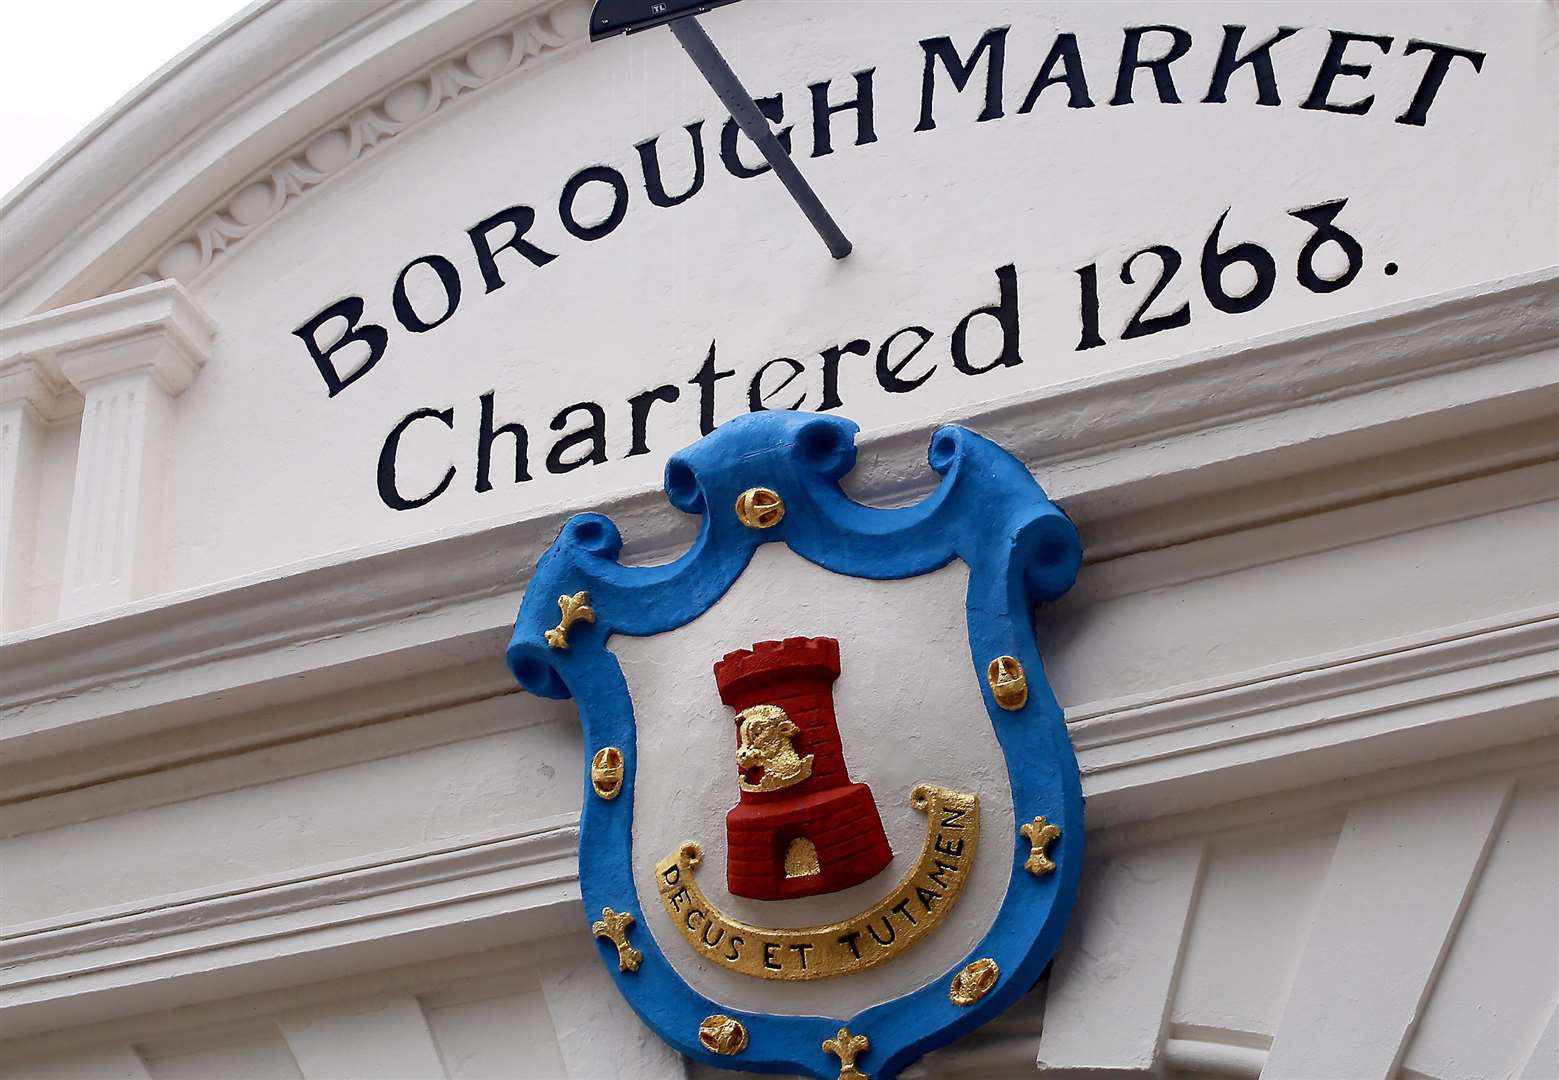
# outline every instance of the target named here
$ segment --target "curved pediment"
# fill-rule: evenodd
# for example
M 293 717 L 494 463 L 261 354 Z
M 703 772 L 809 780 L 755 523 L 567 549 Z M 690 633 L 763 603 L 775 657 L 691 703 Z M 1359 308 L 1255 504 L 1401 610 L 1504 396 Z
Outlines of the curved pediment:
M 270 4 L 244 13 L 147 83 L 0 208 L 9 250 L 0 298 L 6 318 L 27 324 L 3 362 L 29 374 L 28 406 L 55 432 L 90 393 L 56 354 L 88 348 L 57 309 L 149 289 L 176 290 L 215 328 L 208 361 L 163 422 L 161 494 L 145 496 L 160 533 L 134 596 L 194 588 L 367 546 L 395 546 L 658 486 L 667 455 L 723 421 L 755 409 L 839 410 L 861 421 L 865 439 L 1012 404 L 1012 422 L 1038 447 L 1111 431 L 1128 444 L 1182 407 L 1191 371 L 1218 368 L 1228 350 L 1542 268 L 1559 259 L 1553 228 L 1555 132 L 1522 118 L 1553 113 L 1551 5 L 1329 7 L 1052 5 L 724 4 L 703 20 L 856 250 L 835 261 L 667 31 L 587 42 L 588 3 L 472 3 Z M 1315 370 L 1296 360 L 1222 378 L 1210 406 L 1235 393 L 1286 397 Z M 1390 355 L 1317 350 L 1338 367 L 1305 394 L 1397 376 Z M 1088 414 L 1044 434 L 1046 402 L 1102 394 Z M 40 534 L 68 532 L 69 494 L 39 502 Z M 41 436 L 52 472 L 69 478 L 76 446 Z M 215 516 L 238 492 L 247 510 Z
M 453 100 L 585 35 L 589 0 L 522 0 L 499 4 L 468 0 L 434 5 L 372 0 L 317 5 L 261 0 L 203 38 L 138 86 L 6 197 L 0 212 L 10 254 L 0 275 L 0 310 L 7 320 L 163 278 L 190 283 L 218 257 L 298 197 Z

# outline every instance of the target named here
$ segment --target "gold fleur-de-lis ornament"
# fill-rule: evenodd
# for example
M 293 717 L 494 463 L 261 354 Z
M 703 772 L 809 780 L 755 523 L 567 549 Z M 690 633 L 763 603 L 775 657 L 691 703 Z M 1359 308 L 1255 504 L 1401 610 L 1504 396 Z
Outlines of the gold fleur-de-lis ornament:
M 596 615 L 590 604 L 589 592 L 581 590 L 571 595 L 565 594 L 559 596 L 557 601 L 561 614 L 561 619 L 557 626 L 544 632 L 544 638 L 549 647 L 560 650 L 569 649 L 569 632 L 577 622 L 595 623 Z
M 1060 838 L 1061 832 L 1059 827 L 1048 822 L 1045 817 L 1039 816 L 1021 827 L 1020 833 L 1032 843 L 1031 851 L 1025 863 L 1025 869 L 1037 876 L 1043 876 L 1056 870 L 1056 863 L 1049 858 L 1046 850 L 1050 843 Z
M 852 1034 L 847 1028 L 840 1028 L 836 1037 L 824 1041 L 821 1047 L 824 1051 L 839 1058 L 841 1065 L 838 1080 L 869 1080 L 868 1076 L 857 1069 L 855 1065 L 856 1058 L 871 1048 L 868 1036 Z
M 618 951 L 619 971 L 626 973 L 636 972 L 642 963 L 643 953 L 628 944 L 628 930 L 637 921 L 630 913 L 624 912 L 618 913 L 608 906 L 602 909 L 602 918 L 593 923 L 592 930 L 594 936 L 610 940 Z

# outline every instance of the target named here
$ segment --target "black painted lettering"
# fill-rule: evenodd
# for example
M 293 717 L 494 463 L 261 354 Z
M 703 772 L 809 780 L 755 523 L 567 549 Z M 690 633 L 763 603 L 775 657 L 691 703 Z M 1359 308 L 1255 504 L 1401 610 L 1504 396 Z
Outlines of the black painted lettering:
M 1076 352 L 1105 345 L 1099 331 L 1099 304 L 1097 264 L 1091 263 L 1075 271 L 1079 278 L 1079 305 L 1081 332 L 1079 343 L 1076 347 Z
M 615 230 L 625 217 L 629 198 L 627 182 L 619 171 L 608 166 L 598 165 L 581 169 L 566 182 L 559 200 L 559 216 L 566 230 L 581 240 L 594 241 L 605 237 Z M 574 204 L 580 192 L 590 183 L 605 183 L 612 191 L 612 205 L 601 220 L 590 226 L 577 221 Z
M 485 285 L 485 293 L 492 293 L 506 284 L 497 266 L 496 255 L 505 250 L 516 251 L 536 267 L 543 267 L 557 257 L 524 240 L 526 232 L 534 225 L 535 211 L 529 206 L 520 205 L 508 208 L 485 219 L 467 230 Z M 492 246 L 490 234 L 504 224 L 514 229 L 509 238 L 496 247 Z
M 1183 261 L 1178 251 L 1166 245 L 1154 245 L 1131 254 L 1123 265 L 1119 275 L 1124 284 L 1135 284 L 1132 267 L 1140 256 L 1150 254 L 1156 256 L 1161 261 L 1161 275 L 1121 332 L 1122 339 L 1133 339 L 1189 324 L 1191 317 L 1189 301 L 1163 315 L 1148 316 L 1147 311 L 1169 285 Z
M 1364 115 L 1375 101 L 1373 94 L 1346 104 L 1333 103 L 1330 98 L 1334 83 L 1340 77 L 1366 78 L 1371 73 L 1371 66 L 1366 64 L 1350 64 L 1343 62 L 1348 45 L 1357 43 L 1373 45 L 1388 54 L 1393 41 L 1392 37 L 1358 34 L 1332 30 L 1330 42 L 1310 94 L 1299 108 L 1352 115 Z
M 1320 294 L 1329 293 L 1345 287 L 1354 280 L 1362 269 L 1364 259 L 1362 246 L 1356 238 L 1335 224 L 1335 219 L 1346 206 L 1348 200 L 1342 199 L 1290 212 L 1291 215 L 1313 226 L 1315 231 L 1301 250 L 1297 260 L 1296 271 L 1299 284 L 1310 291 Z M 1327 243 L 1335 243 L 1345 256 L 1345 265 L 1342 274 L 1332 279 L 1322 278 L 1314 264 L 1315 256 Z
M 822 350 L 820 354 L 823 361 L 822 400 L 818 412 L 828 411 L 843 405 L 838 390 L 838 379 L 840 359 L 845 354 L 864 356 L 870 355 L 871 347 L 868 341 L 861 339 L 854 339 L 843 345 L 831 346 Z
M 685 202 L 701 189 L 705 180 L 705 157 L 701 131 L 703 121 L 698 121 L 684 127 L 691 141 L 693 157 L 693 176 L 686 190 L 674 196 L 667 193 L 662 174 L 657 145 L 658 136 L 635 145 L 639 155 L 647 194 L 652 204 L 658 207 L 672 207 Z
M 714 430 L 715 400 L 715 385 L 718 380 L 736 375 L 734 369 L 719 371 L 715 369 L 716 343 L 712 341 L 707 355 L 697 374 L 690 380 L 690 384 L 698 386 L 700 391 L 700 430 L 703 435 L 708 435 Z
M 944 862 L 940 859 L 934 859 L 936 869 L 928 872 L 927 877 L 940 888 L 945 891 L 950 887 L 945 875 L 958 872 L 958 866 Z
M 528 470 L 528 432 L 521 423 L 510 423 L 494 428 L 494 392 L 490 391 L 480 396 L 481 413 L 477 444 L 476 491 L 482 493 L 492 489 L 490 474 L 492 444 L 499 435 L 511 435 L 514 439 L 514 466 L 513 483 L 529 481 L 531 477 Z
M 961 858 L 965 841 L 961 838 L 950 840 L 938 833 L 933 845 L 936 851 L 951 858 Z
M 888 916 L 883 915 L 881 921 L 886 933 L 886 938 L 879 934 L 875 924 L 868 924 L 868 930 L 875 941 L 881 946 L 885 947 L 896 940 L 896 930 Z
M 782 965 L 774 962 L 775 956 L 780 947 L 780 943 L 768 942 L 763 942 L 763 965 L 766 969 L 773 970 L 782 970 Z
M 790 950 L 797 953 L 799 960 L 801 970 L 808 970 L 808 959 L 807 954 L 814 946 L 809 943 L 797 943 L 789 946 Z
M 944 899 L 942 895 L 933 890 L 926 889 L 922 886 L 917 885 L 915 886 L 917 897 L 923 905 L 924 912 L 931 912 L 934 902 Z
M 561 432 L 567 428 L 570 414 L 584 411 L 591 419 L 586 427 L 569 433 L 558 439 L 549 452 L 546 463 L 548 471 L 555 474 L 567 473 L 586 464 L 600 464 L 605 462 L 607 457 L 605 426 L 606 420 L 604 408 L 595 402 L 580 402 L 566 407 L 558 412 L 550 422 L 551 430 Z M 584 454 L 565 460 L 564 453 L 586 443 L 589 448 Z
M 856 959 L 861 959 L 861 954 L 858 945 L 860 934 L 858 931 L 839 936 L 837 941 L 850 949 L 852 956 Z
M 713 949 L 719 945 L 724 936 L 724 929 L 711 920 L 704 927 L 700 936 L 705 947 Z M 714 940 L 710 939 L 710 929 L 716 930 Z
M 1091 108 L 1095 105 L 1089 94 L 1075 33 L 1061 33 L 1057 38 L 1018 111 L 1023 115 L 1032 110 L 1042 92 L 1051 85 L 1063 83 L 1069 88 L 1068 108 Z M 1056 74 L 1057 65 L 1062 69 Z
M 915 132 L 935 129 L 934 102 L 937 63 L 945 70 L 956 92 L 963 92 L 982 58 L 988 58 L 983 109 L 976 119 L 981 122 L 1003 117 L 1003 78 L 1006 37 L 1009 27 L 1004 26 L 987 29 L 966 61 L 959 56 L 949 37 L 928 38 L 920 42 L 924 56 L 920 116 Z
M 1463 58 L 1470 62 L 1475 73 L 1481 73 L 1485 53 L 1415 39 L 1410 41 L 1404 51 L 1404 57 L 1420 51 L 1430 51 L 1431 57 L 1423 77 L 1407 110 L 1395 119 L 1397 123 L 1414 126 L 1423 126 L 1426 122 L 1429 110 L 1434 102 L 1454 59 Z
M 884 341 L 877 352 L 876 371 L 878 381 L 884 390 L 890 393 L 908 393 L 926 382 L 936 370 L 935 363 L 916 378 L 902 378 L 903 371 L 933 336 L 930 330 L 921 326 L 909 326 L 895 332 Z M 899 337 L 906 334 L 913 335 L 919 339 L 905 355 L 895 361 L 891 359 L 891 350 L 894 343 Z
M 728 949 L 724 957 L 727 961 L 734 962 L 740 959 L 740 946 L 745 943 L 745 939 L 738 935 L 732 935 L 727 942 Z
M 329 397 L 333 397 L 371 370 L 384 355 L 388 335 L 384 327 L 370 323 L 358 325 L 364 313 L 364 301 L 359 297 L 349 296 L 327 307 L 292 331 L 304 344 L 326 384 Z M 367 346 L 367 356 L 347 374 L 342 375 L 334 359 L 336 353 L 355 342 Z M 321 347 L 317 335 L 324 325 L 337 318 L 346 320 L 345 332 L 327 347 Z
M 1258 307 L 1272 294 L 1276 280 L 1275 261 L 1271 253 L 1261 246 L 1252 242 L 1236 243 L 1226 250 L 1220 250 L 1220 232 L 1230 212 L 1227 208 L 1219 218 L 1203 247 L 1200 266 L 1203 291 L 1214 308 L 1227 313 L 1242 313 Z M 1241 263 L 1249 266 L 1256 281 L 1244 294 L 1232 295 L 1224 290 L 1224 274 L 1228 267 Z
M 627 457 L 636 456 L 648 453 L 647 434 L 648 419 L 651 408 L 657 401 L 672 403 L 679 399 L 680 391 L 677 386 L 666 384 L 634 395 L 628 399 L 631 416 L 631 444 Z
M 454 313 L 458 306 L 461 295 L 461 283 L 455 266 L 445 257 L 434 254 L 420 257 L 407 264 L 397 277 L 392 296 L 394 309 L 398 320 L 405 328 L 415 333 L 427 332 L 446 322 Z M 412 269 L 420 265 L 425 265 L 433 270 L 445 294 L 445 306 L 443 312 L 430 321 L 423 319 L 414 309 L 407 291 L 407 278 Z
M 722 129 L 721 138 L 721 160 L 727 171 L 737 178 L 751 178 L 769 171 L 771 167 L 766 163 L 750 167 L 741 160 L 739 139 L 743 136 L 735 119 L 728 119 Z M 784 119 L 783 95 L 774 96 L 754 100 L 763 116 L 772 123 L 777 123 Z M 788 153 L 791 148 L 791 127 L 788 125 L 776 132 L 777 139 Z
M 891 912 L 902 916 L 909 922 L 911 926 L 918 925 L 917 921 L 909 911 L 910 899 L 906 897 L 891 908 Z
M 380 497 L 387 507 L 398 511 L 411 510 L 427 504 L 440 495 L 448 488 L 456 473 L 454 466 L 449 466 L 439 483 L 428 494 L 415 498 L 408 498 L 401 494 L 396 483 L 397 458 L 401 437 L 412 424 L 422 419 L 436 419 L 452 430 L 454 426 L 454 409 L 450 408 L 441 410 L 424 408 L 413 411 L 399 421 L 385 439 L 378 459 L 377 484 Z
M 1178 27 L 1163 24 L 1126 28 L 1116 85 L 1115 93 L 1109 103 L 1113 106 L 1132 104 L 1135 75 L 1141 69 L 1151 70 L 1159 100 L 1164 103 L 1180 103 L 1170 70 L 1170 65 L 1189 51 L 1193 40 L 1191 34 Z M 1171 39 L 1168 49 L 1159 57 L 1147 60 L 1140 59 L 1141 43 L 1144 36 L 1150 33 L 1167 33 Z
M 856 98 L 837 104 L 830 104 L 828 96 L 830 79 L 808 85 L 812 103 L 813 131 L 813 159 L 832 153 L 831 118 L 836 113 L 853 110 L 856 114 L 856 137 L 853 145 L 860 146 L 878 141 L 874 129 L 873 68 L 853 74 L 856 87 Z
M 998 367 L 1013 367 L 1022 363 L 1019 346 L 1020 333 L 1016 274 L 1014 264 L 1009 264 L 996 270 L 1000 299 L 996 304 L 977 308 L 964 317 L 958 324 L 952 335 L 951 354 L 954 365 L 961 372 L 972 375 L 984 373 Z M 997 358 L 982 367 L 973 366 L 968 358 L 967 340 L 970 324 L 976 317 L 984 315 L 995 319 L 1001 328 L 1003 345 Z
M 792 358 L 780 357 L 768 361 L 761 366 L 753 376 L 749 386 L 749 412 L 767 411 L 770 407 L 767 403 L 768 398 L 784 391 L 786 387 L 805 371 L 804 365 Z M 790 372 L 776 385 L 765 390 L 763 385 L 766 373 L 776 365 L 786 365 Z M 800 409 L 805 400 L 804 391 L 793 403 L 777 407 L 792 410 Z
M 1232 77 L 1240 68 L 1249 65 L 1257 87 L 1256 105 L 1278 107 L 1281 103 L 1270 50 L 1277 44 L 1299 31 L 1296 27 L 1280 27 L 1276 33 L 1241 56 L 1238 51 L 1245 26 L 1225 25 L 1223 42 L 1204 103 L 1226 103 L 1228 85 Z

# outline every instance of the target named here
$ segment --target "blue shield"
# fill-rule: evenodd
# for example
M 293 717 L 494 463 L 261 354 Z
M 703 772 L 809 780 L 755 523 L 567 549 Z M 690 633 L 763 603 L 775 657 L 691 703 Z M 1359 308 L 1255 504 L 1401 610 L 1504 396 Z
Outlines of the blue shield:
M 1077 761 L 1035 645 L 1035 605 L 1064 594 L 1080 569 L 1081 546 L 1076 529 L 1018 461 L 992 442 L 955 425 L 934 432 L 927 457 L 939 485 L 917 505 L 882 510 L 855 503 L 839 486 L 855 462 L 856 425 L 840 417 L 769 411 L 736 419 L 668 460 L 664 487 L 671 504 L 701 521 L 689 551 L 661 566 L 623 566 L 617 526 L 601 514 L 576 515 L 540 561 L 523 600 L 506 658 L 518 681 L 536 695 L 577 700 L 588 766 L 581 821 L 580 880 L 585 908 L 602 957 L 620 990 L 644 1021 L 678 1051 L 712 1065 L 748 1071 L 888 1080 L 921 1055 L 989 1021 L 1030 989 L 1054 953 L 1072 907 L 1083 856 L 1083 807 Z M 989 740 L 995 782 L 988 779 L 980 871 L 996 888 L 987 905 L 937 908 L 934 883 L 920 893 L 942 923 L 914 921 L 914 906 L 882 918 L 881 934 L 924 935 L 927 945 L 863 959 L 847 918 L 831 922 L 817 945 L 784 946 L 800 932 L 781 919 L 771 942 L 743 940 L 767 932 L 693 911 L 686 927 L 672 927 L 688 894 L 676 891 L 678 850 L 634 851 L 651 827 L 635 820 L 635 804 L 668 769 L 662 750 L 653 778 L 644 726 L 653 698 L 625 675 L 624 656 L 707 620 L 766 554 L 811 564 L 806 571 L 849 588 L 853 606 L 892 606 L 895 585 L 958 569 L 962 616 L 925 640 L 926 655 L 949 665 L 972 707 L 957 717 L 908 707 L 875 719 L 870 752 L 898 768 L 923 768 L 928 781 L 958 789 L 961 777 L 932 775 L 947 764 L 934 755 L 915 762 L 915 725 L 950 726 L 961 741 Z M 688 820 L 704 832 L 680 850 L 684 877 L 706 851 L 713 866 L 725 825 L 717 814 Z M 849 996 L 825 992 L 825 981 L 866 987 L 832 1016 L 797 1007 L 797 1000 L 840 1001 Z M 731 730 L 710 730 L 692 715 L 680 721 L 690 745 L 715 740 L 727 754 Z M 952 845 L 927 822 L 925 863 L 934 877 L 959 870 L 934 861 Z M 931 661 L 908 656 L 901 665 L 872 668 L 910 686 Z M 834 897 L 835 906 L 882 893 L 891 871 Z M 731 953 L 699 952 L 698 929 L 722 942 Z M 824 969 L 824 945 L 845 957 L 837 974 Z M 754 643 L 709 633 L 703 637 L 738 651 Z M 916 785 L 911 797 L 924 819 L 931 790 Z M 753 971 L 711 972 L 740 954 Z M 671 805 L 681 788 L 663 783 L 655 806 Z M 743 616 L 758 626 L 767 602 L 758 602 Z M 902 796 L 877 783 L 876 798 L 884 804 Z M 793 954 L 812 970 L 780 969 Z M 847 655 L 871 645 L 840 638 Z M 898 869 L 914 860 L 899 844 Z M 704 671 L 721 656 L 698 656 Z M 662 715 L 678 703 L 654 700 Z

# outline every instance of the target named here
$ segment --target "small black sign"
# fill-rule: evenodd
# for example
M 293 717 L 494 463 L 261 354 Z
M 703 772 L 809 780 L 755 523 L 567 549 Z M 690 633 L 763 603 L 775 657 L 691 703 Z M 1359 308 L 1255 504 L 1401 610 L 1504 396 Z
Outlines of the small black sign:
M 737 0 L 596 0 L 590 22 L 590 35 L 592 42 L 619 34 L 636 32 L 662 25 L 684 16 L 700 14 L 731 3 Z

